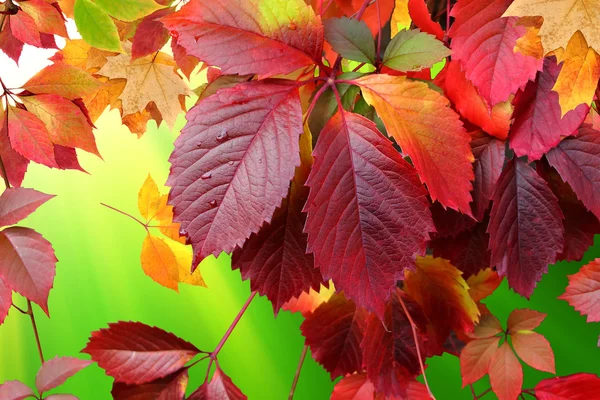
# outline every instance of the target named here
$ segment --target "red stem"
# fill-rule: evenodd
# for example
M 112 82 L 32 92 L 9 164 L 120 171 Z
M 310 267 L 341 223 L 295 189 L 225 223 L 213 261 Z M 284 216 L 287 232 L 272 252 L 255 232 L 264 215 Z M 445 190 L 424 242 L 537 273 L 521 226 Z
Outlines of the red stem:
M 425 385 L 431 398 L 435 400 L 435 398 L 428 384 L 428 381 L 426 376 L 425 371 L 424 365 L 420 350 L 420 347 L 417 335 L 417 329 L 415 324 L 401 296 L 398 296 L 399 300 L 404 312 L 408 319 L 410 323 L 412 329 L 413 335 L 414 340 L 417 351 L 418 358 Z
M 301 355 L 297 368 L 292 385 L 288 400 L 293 400 L 294 395 L 297 385 L 303 364 L 307 355 L 308 345 L 305 345 L 301 354 Z
M 42 364 L 45 362 L 42 349 L 38 331 L 33 311 L 32 305 L 30 300 L 27 300 L 28 308 L 27 313 L 30 317 L 31 322 L 35 338 L 40 359 Z
M 449 41 L 448 32 L 450 28 L 450 18 L 451 4 L 451 0 L 447 0 L 446 15 L 446 27 L 444 36 L 444 40 L 443 41 L 447 46 Z
M 104 203 L 100 203 L 101 205 L 106 207 L 117 212 L 126 216 L 134 220 L 144 227 L 148 232 L 148 225 L 132 215 Z
M 4 183 L 7 190 L 11 187 L 8 177 L 6 169 L 1 157 L 0 158 L 0 171 L 2 174 L 4 181 Z M 8 133 L 8 100 L 7 102 L 7 106 L 5 118 L 6 130 L 7 135 Z M 4 87 L 4 85 L 2 82 L 2 86 Z M 1 79 L 0 82 L 1 84 Z
M 376 67 L 379 63 L 379 60 L 381 48 L 381 38 L 382 34 L 381 21 L 381 15 L 380 10 L 379 1 L 376 0 L 377 15 L 378 27 L 377 49 L 376 52 Z

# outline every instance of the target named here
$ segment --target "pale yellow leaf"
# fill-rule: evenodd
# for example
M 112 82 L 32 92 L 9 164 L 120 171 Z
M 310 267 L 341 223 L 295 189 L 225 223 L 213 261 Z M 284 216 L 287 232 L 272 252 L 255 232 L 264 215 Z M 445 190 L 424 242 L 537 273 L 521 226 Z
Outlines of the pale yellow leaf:
M 153 179 L 150 174 L 149 174 L 141 188 L 138 194 L 138 207 L 141 214 L 144 218 L 148 221 L 152 220 L 156 215 L 158 211 L 159 206 L 160 194 L 158 187 Z
M 409 13 L 408 4 L 408 0 L 395 0 L 395 5 L 390 22 L 391 34 L 392 38 L 397 34 L 399 30 L 406 29 L 410 28 L 412 20 Z

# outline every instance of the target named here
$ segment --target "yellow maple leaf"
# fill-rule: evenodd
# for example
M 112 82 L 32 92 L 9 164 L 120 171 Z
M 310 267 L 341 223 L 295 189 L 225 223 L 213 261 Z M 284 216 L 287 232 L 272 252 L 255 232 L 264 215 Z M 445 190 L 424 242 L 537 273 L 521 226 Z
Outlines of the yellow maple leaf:
M 395 5 L 390 22 L 391 34 L 392 39 L 401 29 L 406 29 L 410 28 L 412 20 L 409 13 L 408 4 L 408 0 L 395 0 Z
M 552 90 L 559 94 L 559 101 L 561 108 L 562 117 L 569 111 L 574 109 L 581 104 L 589 104 L 593 99 L 596 87 L 600 78 L 600 59 L 598 54 L 593 48 L 589 47 L 583 35 L 579 31 L 574 34 L 562 55 L 563 62 L 562 67 L 556 82 Z
M 127 53 L 110 57 L 98 73 L 111 79 L 120 78 L 127 79 L 127 83 L 119 98 L 122 103 L 123 115 L 130 115 L 144 110 L 149 103 L 153 102 L 168 125 L 172 128 L 179 114 L 183 109 L 179 96 L 188 96 L 192 93 L 184 81 L 175 71 L 175 63 L 172 57 L 161 52 L 131 61 L 130 49 L 131 45 L 124 41 L 123 47 Z
M 576 31 L 580 31 L 586 39 L 590 47 L 600 51 L 600 0 L 515 0 L 504 13 L 503 17 L 515 16 L 524 17 L 539 16 L 543 17 L 543 23 L 539 32 L 545 54 L 562 47 L 566 48 L 569 41 Z

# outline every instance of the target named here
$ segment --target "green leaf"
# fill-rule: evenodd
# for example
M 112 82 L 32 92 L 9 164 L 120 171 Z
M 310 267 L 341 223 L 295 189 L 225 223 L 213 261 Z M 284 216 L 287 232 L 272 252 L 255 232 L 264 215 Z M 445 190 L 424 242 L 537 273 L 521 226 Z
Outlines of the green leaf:
M 383 65 L 395 70 L 403 72 L 414 71 L 430 67 L 451 54 L 451 51 L 440 41 L 433 36 L 415 29 L 416 30 L 401 31 L 392 39 L 385 52 L 383 59 Z
M 324 22 L 325 28 L 325 39 L 332 45 L 333 49 L 343 57 L 350 60 L 374 64 L 375 62 L 375 46 L 373 37 L 368 27 L 364 22 L 344 17 L 345 18 L 335 18 L 329 19 Z
M 107 13 L 103 11 L 100 7 L 89 0 L 76 0 L 74 7 L 74 17 L 77 28 L 82 37 L 87 43 L 96 48 L 110 51 L 123 52 L 118 33 L 117 28 Z
M 106 12 L 115 18 L 124 21 L 130 22 L 144 17 L 164 7 L 155 2 L 154 0 L 95 0 L 95 3 L 99 6 Z

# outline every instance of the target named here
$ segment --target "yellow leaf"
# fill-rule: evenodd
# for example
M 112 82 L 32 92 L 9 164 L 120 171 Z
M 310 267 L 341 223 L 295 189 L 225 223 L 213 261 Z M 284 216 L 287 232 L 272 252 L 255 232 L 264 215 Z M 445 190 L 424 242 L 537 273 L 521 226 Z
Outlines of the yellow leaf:
M 171 248 L 166 241 L 148 233 L 143 243 L 141 255 L 141 262 L 144 272 L 155 281 L 165 287 L 178 291 L 179 273 L 179 265 L 177 261 L 176 256 Z
M 88 51 L 90 50 L 91 46 L 81 39 L 74 40 L 67 40 L 65 47 L 50 58 L 55 61 L 59 61 L 83 70 L 87 70 L 88 56 Z
M 111 79 L 120 78 L 127 79 L 127 83 L 119 98 L 122 103 L 123 115 L 130 115 L 144 110 L 149 103 L 153 102 L 162 116 L 171 129 L 182 109 L 179 95 L 188 95 L 192 93 L 183 80 L 175 71 L 175 64 L 172 57 L 162 52 L 155 55 L 151 55 L 131 61 L 130 44 L 124 42 L 123 47 L 127 54 L 121 54 L 108 58 L 108 61 L 97 73 Z
M 412 21 L 409 13 L 408 4 L 408 0 L 395 0 L 395 5 L 390 22 L 391 32 L 391 36 L 392 38 L 397 34 L 399 30 L 406 29 L 410 27 Z
M 518 25 L 526 27 L 526 34 L 518 39 L 513 50 L 515 53 L 518 52 L 524 55 L 540 59 L 544 57 L 544 52 L 539 31 L 542 24 L 542 17 L 526 17 L 520 19 L 517 24 Z
M 595 90 L 600 78 L 600 59 L 598 53 L 588 46 L 584 37 L 580 32 L 576 32 L 571 39 L 563 55 L 562 69 L 552 90 L 559 94 L 559 101 L 561 108 L 562 117 L 569 111 L 574 109 L 581 104 L 589 104 L 593 99 Z
M 141 214 L 146 220 L 147 222 L 152 220 L 156 215 L 159 209 L 160 193 L 157 186 L 155 182 L 149 174 L 141 188 L 138 195 L 138 207 Z
M 108 79 L 105 77 L 100 77 L 100 79 L 104 84 L 95 92 L 87 96 L 84 96 L 83 100 L 88 110 L 89 115 L 92 122 L 96 122 L 109 105 L 111 109 L 115 107 L 118 97 L 123 91 L 127 82 L 125 79 Z
M 171 224 L 173 219 L 173 207 L 167 204 L 168 198 L 168 194 L 165 194 L 160 197 L 157 212 L 155 218 L 162 223 Z
M 329 289 L 322 284 L 318 292 L 311 288 L 308 292 L 303 291 L 298 297 L 294 297 L 282 305 L 282 310 L 289 311 L 293 313 L 300 312 L 305 317 L 314 311 L 318 306 L 327 301 L 328 301 L 335 292 L 335 288 L 333 282 L 329 281 Z
M 171 239 L 180 243 L 185 244 L 187 239 L 183 236 L 180 236 L 180 223 L 172 223 L 165 225 L 159 225 L 159 231 L 167 237 Z
M 566 48 L 569 41 L 575 32 L 580 31 L 586 39 L 590 47 L 600 51 L 600 0 L 514 0 L 502 17 L 516 16 L 516 17 L 539 16 L 543 17 L 543 23 L 539 32 L 545 54 L 562 47 Z
M 495 289 L 499 286 L 502 280 L 492 268 L 479 271 L 476 275 L 471 275 L 466 282 L 469 287 L 468 293 L 475 302 L 480 301 L 493 293 Z
M 171 242 L 170 245 L 175 254 L 177 262 L 179 274 L 178 277 L 179 282 L 195 286 L 206 287 L 206 285 L 198 268 L 197 267 L 193 273 L 191 271 L 193 255 L 190 246 L 185 246 Z

